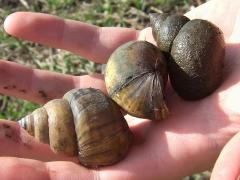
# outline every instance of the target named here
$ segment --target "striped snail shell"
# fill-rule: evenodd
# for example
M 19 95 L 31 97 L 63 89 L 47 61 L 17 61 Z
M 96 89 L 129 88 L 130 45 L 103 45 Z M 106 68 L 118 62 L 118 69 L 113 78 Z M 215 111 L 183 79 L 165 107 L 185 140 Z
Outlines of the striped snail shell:
M 132 134 L 123 116 L 120 111 L 119 106 L 108 97 L 104 95 L 101 91 L 91 88 L 86 89 L 75 89 L 71 90 L 64 95 L 63 99 L 59 99 L 51 100 L 42 107 L 36 110 L 31 114 L 23 118 L 19 121 L 20 125 L 28 131 L 31 135 L 36 137 L 40 142 L 49 143 L 53 151 L 57 153 L 63 153 L 70 156 L 78 156 L 80 163 L 88 167 L 95 167 L 109 165 L 116 163 L 122 159 L 127 153 L 130 147 L 132 140 Z
M 114 51 L 110 57 L 106 66 L 105 73 L 105 81 L 107 90 L 111 98 L 118 104 L 128 113 L 134 116 L 154 120 L 161 120 L 166 118 L 168 114 L 168 110 L 167 106 L 165 102 L 165 87 L 168 77 L 167 68 L 164 56 L 158 48 L 152 44 L 146 41 L 131 41 L 119 47 Z

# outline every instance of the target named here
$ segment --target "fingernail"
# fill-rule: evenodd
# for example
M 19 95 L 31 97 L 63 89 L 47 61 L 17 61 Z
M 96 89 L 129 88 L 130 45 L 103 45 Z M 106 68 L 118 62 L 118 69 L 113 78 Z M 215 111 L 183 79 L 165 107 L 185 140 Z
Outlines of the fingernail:
M 4 26 L 3 26 L 5 31 L 8 32 L 8 28 L 11 20 L 11 15 L 9 15 L 5 18 L 4 22 Z

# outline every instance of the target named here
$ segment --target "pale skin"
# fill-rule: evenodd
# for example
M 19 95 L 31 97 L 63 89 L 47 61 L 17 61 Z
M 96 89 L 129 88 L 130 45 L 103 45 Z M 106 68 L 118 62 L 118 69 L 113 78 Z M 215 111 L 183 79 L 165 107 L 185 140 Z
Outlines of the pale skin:
M 226 43 L 225 75 L 223 84 L 210 96 L 198 101 L 192 102 L 185 101 L 178 97 L 169 84 L 166 90 L 166 100 L 171 113 L 165 121 L 155 122 L 128 117 L 128 122 L 135 135 L 135 142 L 126 158 L 115 165 L 93 170 L 87 169 L 75 163 L 77 159 L 54 154 L 47 145 L 38 143 L 15 123 L 8 121 L 0 121 L 0 165 L 0 177 L 4 179 L 85 179 L 90 180 L 99 178 L 104 180 L 133 179 L 141 180 L 148 179 L 164 179 L 168 180 L 177 179 L 190 174 L 212 168 L 219 154 L 224 146 L 240 129 L 240 109 L 239 105 L 240 99 L 240 73 L 239 69 L 240 47 L 240 1 L 230 0 L 213 0 L 187 13 L 187 17 L 207 19 L 221 28 L 224 34 Z M 116 47 L 130 40 L 143 39 L 154 43 L 150 28 L 140 31 L 123 28 L 101 28 L 80 22 L 65 20 L 46 14 L 22 12 L 10 15 L 6 20 L 4 26 L 7 33 L 20 38 L 50 46 L 67 50 L 85 57 L 95 62 L 106 63 L 109 56 Z M 39 70 L 33 70 L 17 64 L 5 61 L 0 61 L 0 93 L 17 97 L 39 103 L 45 103 L 48 99 L 59 98 L 67 91 L 74 88 L 80 88 L 91 87 L 100 89 L 106 93 L 104 81 L 101 75 L 77 77 Z M 233 148 L 236 153 L 231 153 L 232 161 L 237 159 L 236 167 L 228 168 L 228 180 L 236 179 L 240 171 L 239 157 L 237 151 L 240 147 L 234 147 L 235 143 L 239 143 L 239 134 L 229 142 L 220 157 L 214 169 L 212 179 L 219 179 L 219 173 L 226 165 L 221 161 L 226 160 L 226 156 Z M 41 97 L 40 89 L 47 94 L 47 98 Z M 8 89 L 3 87 L 13 84 L 17 87 Z M 22 88 L 27 89 L 27 94 L 18 90 Z M 63 160 L 69 160 L 73 162 L 68 162 Z

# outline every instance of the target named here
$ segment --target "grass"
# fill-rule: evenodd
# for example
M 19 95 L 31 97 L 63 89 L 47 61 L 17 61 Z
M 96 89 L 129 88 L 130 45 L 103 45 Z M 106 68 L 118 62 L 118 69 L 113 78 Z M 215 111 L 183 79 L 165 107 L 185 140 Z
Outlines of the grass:
M 4 20 L 8 14 L 18 11 L 31 11 L 48 13 L 71 19 L 82 21 L 100 26 L 132 27 L 138 29 L 142 29 L 149 24 L 148 13 L 153 12 L 157 12 L 184 13 L 190 9 L 190 7 L 198 5 L 205 0 L 147 0 L 121 0 L 117 1 L 113 0 L 84 0 L 37 0 L 33 1 L 29 0 L 0 0 L 0 55 L 1 59 L 4 59 L 22 64 L 34 68 L 43 69 L 68 74 L 77 75 L 97 73 L 100 72 L 101 65 L 89 61 L 81 57 L 62 50 L 46 47 L 38 44 L 17 39 L 6 34 L 3 29 L 3 24 Z M 0 98 L 0 118 L 16 120 L 27 114 L 37 108 L 39 105 L 12 97 L 1 95 Z M 209 173 L 204 173 L 187 177 L 183 180 L 204 180 L 209 179 Z

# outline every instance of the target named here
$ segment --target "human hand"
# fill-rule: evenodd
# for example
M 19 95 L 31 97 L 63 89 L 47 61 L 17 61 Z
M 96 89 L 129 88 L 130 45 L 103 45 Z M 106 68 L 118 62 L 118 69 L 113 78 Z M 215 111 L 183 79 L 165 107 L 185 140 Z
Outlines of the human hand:
M 220 2 L 216 0 L 211 1 L 188 13 L 188 17 L 207 19 L 219 26 L 223 31 L 227 42 L 225 66 L 225 79 L 221 87 L 210 96 L 198 101 L 192 102 L 185 101 L 178 97 L 171 87 L 167 87 L 166 100 L 171 113 L 169 118 L 161 122 L 154 122 L 146 120 L 141 120 L 128 116 L 127 120 L 136 137 L 136 142 L 127 156 L 124 160 L 115 165 L 94 170 L 89 170 L 77 164 L 58 160 L 68 160 L 76 162 L 76 159 L 54 154 L 47 145 L 39 144 L 14 122 L 0 121 L 0 141 L 1 145 L 0 152 L 1 156 L 12 156 L 31 159 L 24 159 L 1 157 L 0 161 L 5 165 L 0 170 L 0 177 L 26 179 L 27 174 L 29 179 L 34 178 L 45 179 L 49 178 L 88 179 L 99 178 L 104 179 L 176 179 L 197 172 L 211 168 L 223 146 L 240 128 L 240 109 L 238 105 L 240 98 L 238 93 L 240 89 L 239 80 L 239 67 L 238 58 L 240 57 L 239 48 L 240 37 L 238 21 L 240 2 L 223 0 Z M 20 38 L 67 50 L 83 56 L 96 62 L 105 63 L 113 50 L 123 43 L 131 40 L 144 39 L 154 43 L 150 28 L 140 31 L 123 28 L 101 28 L 74 21 L 60 19 L 49 15 L 30 13 L 16 13 L 7 18 L 4 29 L 10 34 Z M 0 61 L 0 93 L 11 95 L 36 102 L 43 103 L 50 99 L 61 97 L 66 91 L 75 88 L 93 87 L 106 91 L 102 75 L 77 77 L 38 70 L 33 70 L 10 62 Z M 14 84 L 16 88 L 9 89 L 3 88 Z M 40 90 L 45 92 L 46 96 L 41 96 Z M 18 90 L 27 89 L 26 94 Z M 52 162 L 41 162 L 43 161 L 54 161 Z M 224 20 L 219 18 L 224 16 Z

